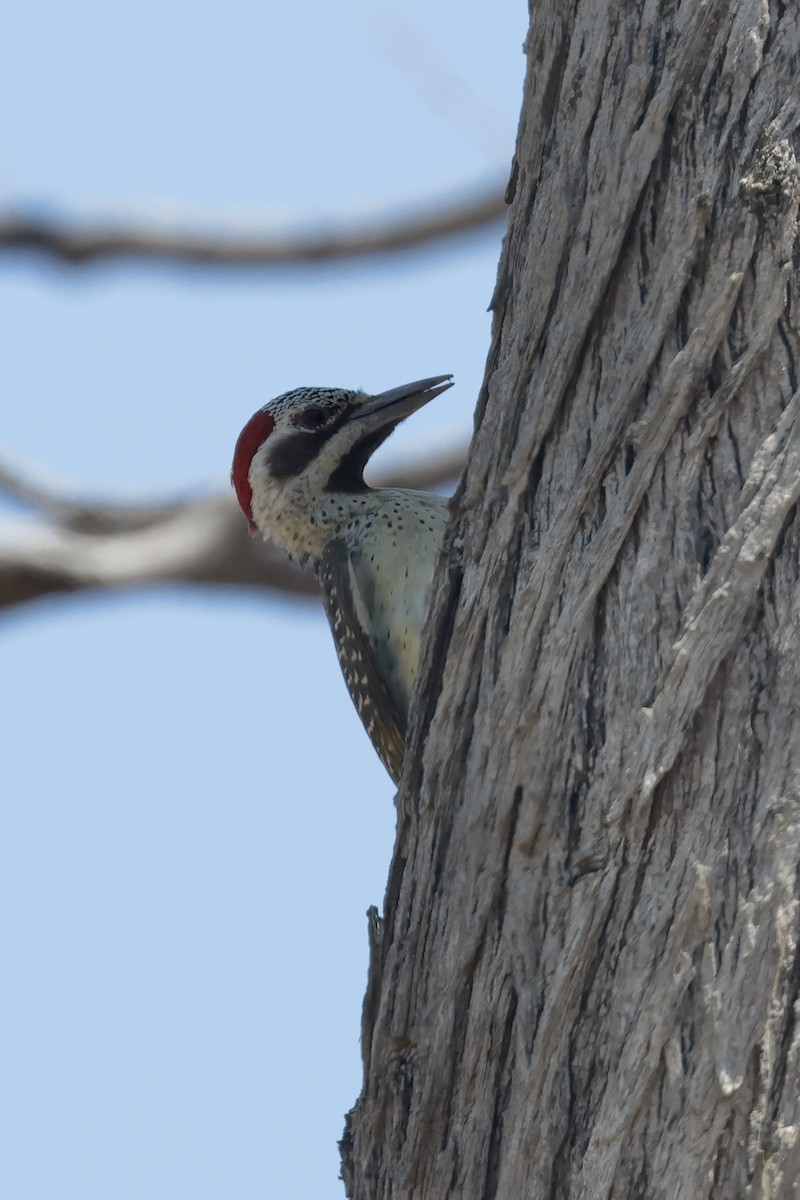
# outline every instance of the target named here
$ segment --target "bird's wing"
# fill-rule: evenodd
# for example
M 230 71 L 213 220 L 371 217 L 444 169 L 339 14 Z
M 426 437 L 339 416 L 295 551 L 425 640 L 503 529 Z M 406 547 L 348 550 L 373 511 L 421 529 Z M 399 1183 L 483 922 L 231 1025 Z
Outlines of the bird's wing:
M 350 695 L 373 745 L 395 783 L 399 781 L 405 749 L 406 722 L 379 666 L 374 647 L 368 614 L 353 567 L 350 551 L 344 539 L 336 538 L 327 545 L 320 559 L 318 576 L 322 592 L 324 608 L 333 632 L 339 661 Z

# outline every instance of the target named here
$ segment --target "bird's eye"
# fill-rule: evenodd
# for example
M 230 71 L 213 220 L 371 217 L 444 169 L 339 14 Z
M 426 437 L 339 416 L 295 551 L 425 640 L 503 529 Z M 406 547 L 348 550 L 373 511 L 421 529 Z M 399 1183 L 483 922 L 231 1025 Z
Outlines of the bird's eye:
M 296 417 L 294 423 L 301 428 L 308 430 L 316 430 L 322 427 L 327 421 L 329 417 L 329 411 L 319 406 L 310 406 L 299 413 Z

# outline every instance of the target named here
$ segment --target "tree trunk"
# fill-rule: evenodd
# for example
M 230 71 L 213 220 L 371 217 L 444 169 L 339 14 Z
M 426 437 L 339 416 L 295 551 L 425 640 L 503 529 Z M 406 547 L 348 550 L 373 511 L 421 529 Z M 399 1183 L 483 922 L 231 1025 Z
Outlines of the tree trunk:
M 800 517 L 799 274 L 794 260 L 800 179 L 794 153 L 800 116 L 799 9 L 780 0 L 544 0 L 534 5 L 510 219 L 494 300 L 495 328 L 468 467 L 454 505 L 453 535 L 440 570 L 399 805 L 398 836 L 383 919 L 371 919 L 372 960 L 363 1029 L 365 1084 L 343 1140 L 343 1178 L 355 1200 L 590 1198 L 790 1197 L 800 1195 L 800 876 Z

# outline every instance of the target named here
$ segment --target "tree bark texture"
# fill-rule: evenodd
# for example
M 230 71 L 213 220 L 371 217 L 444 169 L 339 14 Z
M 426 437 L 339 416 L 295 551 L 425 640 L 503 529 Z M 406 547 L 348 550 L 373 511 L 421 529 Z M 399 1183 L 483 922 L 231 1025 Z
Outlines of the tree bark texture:
M 398 836 L 383 915 L 370 917 L 372 959 L 363 1023 L 364 1085 L 343 1139 L 343 1179 L 355 1200 L 720 1198 L 800 1196 L 800 787 L 800 420 L 797 245 L 800 40 L 799 6 L 774 0 L 544 0 L 533 5 L 525 96 L 510 195 L 510 220 L 494 300 L 494 332 L 475 435 L 438 578 L 399 803 Z

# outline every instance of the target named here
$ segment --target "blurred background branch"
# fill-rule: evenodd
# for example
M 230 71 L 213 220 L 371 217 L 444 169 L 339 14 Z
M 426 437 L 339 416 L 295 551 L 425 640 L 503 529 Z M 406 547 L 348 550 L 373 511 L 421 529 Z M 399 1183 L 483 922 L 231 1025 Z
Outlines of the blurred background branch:
M 160 502 L 128 503 L 111 500 L 89 501 L 37 480 L 33 474 L 0 462 L 0 492 L 44 520 L 43 527 L 19 526 L 11 539 L 0 541 L 0 609 L 12 608 L 45 597 L 92 590 L 114 590 L 158 583 L 249 587 L 293 597 L 316 597 L 317 587 L 313 574 L 292 564 L 274 547 L 248 535 L 246 525 L 230 492 L 179 497 Z M 466 456 L 464 445 L 376 475 L 376 486 L 441 488 L 457 478 Z
M 249 267 L 287 267 L 331 263 L 402 253 L 418 247 L 465 238 L 497 225 L 506 215 L 502 183 L 497 177 L 474 187 L 470 193 L 451 196 L 416 206 L 413 213 L 395 213 L 304 230 L 254 230 L 217 226 L 187 219 L 160 221 L 152 217 L 90 218 L 13 208 L 0 211 L 0 253 L 34 252 L 68 266 L 83 266 L 107 260 L 136 259 L 158 264 Z

